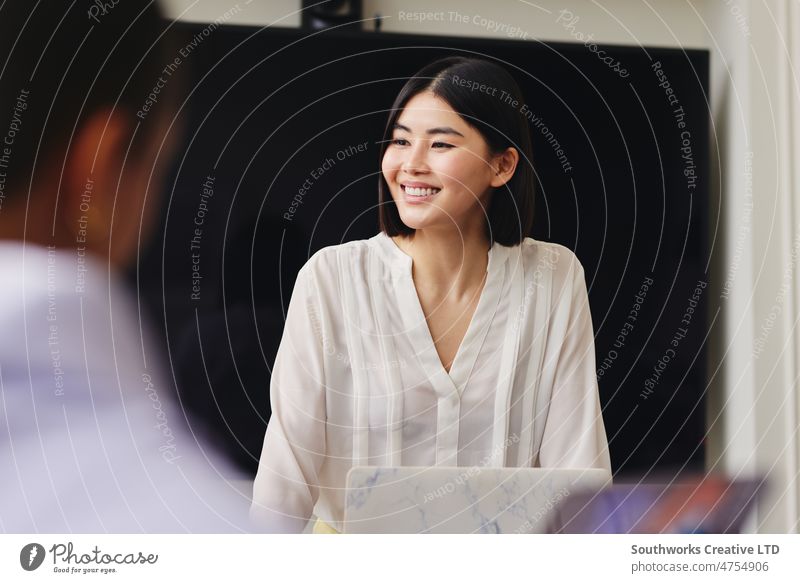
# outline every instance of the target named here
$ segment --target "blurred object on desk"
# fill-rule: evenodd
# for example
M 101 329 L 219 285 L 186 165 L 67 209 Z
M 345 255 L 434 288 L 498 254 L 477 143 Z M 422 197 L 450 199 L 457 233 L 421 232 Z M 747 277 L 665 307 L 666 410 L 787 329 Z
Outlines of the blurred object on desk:
M 572 534 L 583 533 L 610 533 L 717 534 L 740 533 L 747 517 L 764 485 L 764 479 L 732 480 L 720 476 L 711 475 L 697 477 L 675 484 L 640 483 L 636 484 L 619 484 L 598 493 L 573 496 L 559 507 L 551 522 L 551 532 Z

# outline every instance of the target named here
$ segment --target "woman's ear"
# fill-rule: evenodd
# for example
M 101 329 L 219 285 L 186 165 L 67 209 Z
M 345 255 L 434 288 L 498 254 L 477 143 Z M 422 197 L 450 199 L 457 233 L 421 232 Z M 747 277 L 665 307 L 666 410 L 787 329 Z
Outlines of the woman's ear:
M 495 156 L 492 162 L 492 166 L 494 173 L 490 183 L 492 187 L 499 187 L 505 185 L 511 178 L 514 174 L 516 168 L 519 161 L 519 154 L 516 148 L 508 147 L 505 151 Z
M 129 145 L 131 122 L 120 109 L 111 110 L 103 108 L 93 113 L 80 125 L 70 146 L 62 189 L 62 208 L 59 213 L 63 218 L 69 231 L 75 234 L 77 241 L 92 246 L 107 240 L 111 231 L 111 214 L 123 163 Z

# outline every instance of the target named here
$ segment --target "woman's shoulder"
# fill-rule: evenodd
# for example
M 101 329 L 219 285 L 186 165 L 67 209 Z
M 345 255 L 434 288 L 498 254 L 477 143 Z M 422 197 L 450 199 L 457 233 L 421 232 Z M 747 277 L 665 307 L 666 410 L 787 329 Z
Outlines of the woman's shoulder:
M 583 268 L 578 258 L 572 250 L 558 243 L 548 242 L 526 237 L 520 244 L 523 260 L 526 268 L 548 268 L 555 272 L 565 272 L 572 273 L 576 271 L 582 272 Z
M 321 278 L 325 280 L 338 273 L 342 261 L 349 262 L 366 253 L 374 238 L 349 241 L 339 244 L 322 247 L 312 254 L 300 270 L 300 273 L 316 279 Z
M 525 238 L 521 244 L 526 283 L 525 289 L 541 289 L 543 285 L 548 289 L 551 307 L 551 315 L 555 318 L 567 317 L 575 300 L 584 302 L 587 292 L 586 279 L 583 267 L 575 253 L 568 248 L 560 244 L 536 240 L 531 238 Z

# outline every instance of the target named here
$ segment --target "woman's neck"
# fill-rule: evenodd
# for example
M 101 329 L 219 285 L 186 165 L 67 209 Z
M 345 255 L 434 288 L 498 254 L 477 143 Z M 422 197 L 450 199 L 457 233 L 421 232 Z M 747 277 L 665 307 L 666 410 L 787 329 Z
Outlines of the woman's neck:
M 488 263 L 489 240 L 481 229 L 471 233 L 458 230 L 421 229 L 414 232 L 411 237 L 394 237 L 394 242 L 413 259 L 412 275 L 417 289 L 423 288 L 426 293 L 435 297 L 459 301 L 472 296 L 476 287 L 482 287 Z

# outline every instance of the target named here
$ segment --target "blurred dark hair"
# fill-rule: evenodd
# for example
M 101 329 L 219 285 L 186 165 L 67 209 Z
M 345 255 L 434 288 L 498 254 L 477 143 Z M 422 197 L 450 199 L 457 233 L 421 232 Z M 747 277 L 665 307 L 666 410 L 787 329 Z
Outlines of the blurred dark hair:
M 6 149 L 6 168 L 0 163 L 0 180 L 6 179 L 0 194 L 10 196 L 15 189 L 27 190 L 35 162 L 37 171 L 46 165 L 62 165 L 71 140 L 80 125 L 101 108 L 119 108 L 131 121 L 129 158 L 135 158 L 152 139 L 158 124 L 171 117 L 177 106 L 176 92 L 182 83 L 184 62 L 168 75 L 163 70 L 179 56 L 177 39 L 167 29 L 169 22 L 163 19 L 159 3 L 154 0 L 143 2 L 121 1 L 33 2 L 26 0 L 6 0 L 0 3 L 0 157 Z M 149 111 L 137 117 L 160 78 L 165 81 Z
M 519 244 L 530 233 L 533 224 L 534 180 L 531 140 L 527 122 L 520 109 L 524 101 L 521 91 L 513 78 L 504 68 L 488 60 L 460 57 L 446 57 L 425 66 L 406 82 L 393 103 L 379 154 L 380 163 L 390 142 L 394 126 L 404 107 L 417 94 L 428 91 L 449 104 L 463 120 L 478 131 L 486 141 L 492 154 L 497 154 L 509 147 L 517 148 L 520 157 L 515 173 L 506 185 L 495 190 L 488 208 L 487 234 L 490 240 L 508 246 Z M 414 230 L 403 223 L 384 177 L 379 175 L 379 205 L 380 227 L 389 236 L 413 234 Z M 460 84 L 461 80 L 496 88 L 494 96 L 482 91 L 474 91 Z M 502 90 L 518 102 L 516 108 L 500 98 Z

